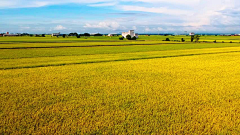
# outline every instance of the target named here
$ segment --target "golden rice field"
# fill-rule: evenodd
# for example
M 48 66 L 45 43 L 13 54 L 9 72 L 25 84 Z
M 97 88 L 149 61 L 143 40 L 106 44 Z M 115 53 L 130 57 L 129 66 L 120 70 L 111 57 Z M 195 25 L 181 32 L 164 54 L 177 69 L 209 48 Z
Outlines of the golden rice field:
M 240 134 L 240 44 L 235 44 L 230 46 L 226 44 L 194 44 L 200 47 L 189 48 L 193 44 L 186 44 L 176 50 L 171 49 L 171 44 L 165 46 L 161 44 L 157 45 L 148 45 L 140 46 L 136 45 L 127 47 L 120 46 L 106 48 L 102 47 L 85 49 L 84 52 L 90 52 L 85 54 L 79 48 L 79 54 L 75 52 L 68 50 L 69 55 L 63 55 L 59 48 L 50 48 L 55 54 L 39 53 L 43 48 L 38 49 L 12 50 L 4 50 L 5 52 L 0 54 L 0 134 L 85 134 L 89 135 L 98 134 L 209 134 Z M 34 50 L 35 53 L 28 54 L 22 52 Z M 19 51 L 19 53 L 14 53 L 10 58 L 11 51 Z M 97 51 L 90 53 L 92 49 Z M 104 53 L 107 49 L 108 53 Z

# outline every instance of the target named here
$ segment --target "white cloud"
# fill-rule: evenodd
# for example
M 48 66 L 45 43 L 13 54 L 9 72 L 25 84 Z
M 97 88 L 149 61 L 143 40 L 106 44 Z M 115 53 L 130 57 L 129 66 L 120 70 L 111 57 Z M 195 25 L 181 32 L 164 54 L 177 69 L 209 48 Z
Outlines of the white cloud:
M 135 26 L 132 27 L 133 30 L 137 30 L 137 27 Z
M 121 6 L 120 8 L 125 11 L 139 11 L 146 12 L 159 13 L 173 15 L 184 15 L 190 12 L 187 12 L 189 11 L 174 9 L 170 9 L 166 7 L 153 7 L 147 8 L 149 7 L 135 6 L 130 6 L 124 5 L 126 6 Z
M 148 26 L 147 28 L 145 28 L 146 33 L 147 32 L 152 31 Z
M 163 31 L 164 29 L 160 27 L 158 27 L 157 30 L 159 31 Z
M 83 4 L 89 4 L 92 6 L 111 6 L 116 5 L 123 2 L 128 2 L 130 1 L 136 3 L 136 2 L 153 3 L 153 4 L 158 3 L 169 3 L 173 4 L 190 5 L 196 5 L 196 3 L 198 3 L 202 0 L 118 0 L 120 1 L 112 0 L 89 0 L 85 1 L 81 0 L 70 0 L 66 1 L 54 0 L 30 0 L 32 1 L 26 0 L 14 0 L 8 1 L 4 0 L 0 0 L 0 8 L 13 8 L 32 7 L 40 7 L 50 5 L 66 4 L 70 3 Z M 215 1 L 217 0 L 213 0 Z
M 81 19 L 77 18 L 69 20 L 64 19 L 60 20 L 56 23 L 57 19 L 48 19 L 47 24 L 42 23 L 46 29 L 57 24 L 63 24 L 53 28 L 50 30 L 70 30 L 71 28 L 80 30 L 86 29 L 86 31 L 90 30 L 98 29 L 102 31 L 121 30 L 132 29 L 144 32 L 145 31 L 151 32 L 166 31 L 175 31 L 173 30 L 182 31 L 201 31 L 234 30 L 238 30 L 233 27 L 239 27 L 240 17 L 240 1 L 238 0 L 166 0 L 94 0 L 89 0 L 85 1 L 81 0 L 70 0 L 66 1 L 54 0 L 0 0 L 0 9 L 15 8 L 37 7 L 50 6 L 48 5 L 70 4 L 72 3 L 101 8 L 102 7 L 109 9 L 109 12 L 113 12 L 117 14 L 109 14 L 105 11 L 103 11 L 103 14 L 98 14 L 98 20 L 83 19 L 88 18 L 83 15 Z M 24 23 L 37 23 L 32 19 L 34 21 L 29 21 Z M 16 22 L 21 24 L 23 26 L 27 26 L 22 22 Z M 10 23 L 17 25 L 14 20 Z M 35 26 L 30 25 L 32 31 Z M 139 12 L 143 12 L 144 16 L 139 14 Z M 23 27 L 19 27 L 19 29 L 28 29 Z
M 14 0 L 8 1 L 4 0 L 0 0 L 0 8 L 18 8 L 35 7 L 39 7 L 51 5 L 67 4 L 71 3 L 82 4 L 94 4 L 94 3 L 96 4 L 102 2 L 106 2 L 110 3 L 111 2 L 115 2 L 112 0 L 89 0 L 85 1 L 81 0 L 69 0 L 65 1 L 55 0 L 30 0 L 32 1 L 26 0 Z
M 88 23 L 83 27 L 88 28 L 94 28 L 103 29 L 116 30 L 120 28 L 120 26 L 118 22 L 100 22 L 97 24 L 90 24 Z
M 30 27 L 21 27 L 19 28 L 24 30 L 25 29 L 30 29 Z
M 170 3 L 183 4 L 200 2 L 200 0 L 190 0 L 192 1 L 186 0 L 133 0 L 136 1 L 150 3 L 154 3 L 165 2 Z M 125 0 L 128 1 L 130 0 Z
M 55 27 L 54 30 L 64 30 L 68 28 L 61 26 L 63 25 L 59 25 Z
M 95 7 L 99 7 L 110 6 L 114 6 L 118 4 L 115 2 L 111 2 L 109 3 L 102 3 L 98 4 L 100 3 L 94 4 L 90 4 L 89 6 Z
M 164 29 L 160 27 L 152 28 L 146 27 L 145 30 L 145 32 L 160 32 L 164 31 Z

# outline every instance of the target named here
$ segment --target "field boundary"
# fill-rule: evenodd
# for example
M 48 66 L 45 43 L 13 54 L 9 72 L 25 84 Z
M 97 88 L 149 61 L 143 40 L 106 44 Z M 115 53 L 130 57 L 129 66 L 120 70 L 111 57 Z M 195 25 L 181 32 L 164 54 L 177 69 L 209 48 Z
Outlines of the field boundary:
M 68 63 L 54 64 L 39 65 L 31 66 L 14 67 L 4 68 L 0 68 L 0 70 L 7 70 L 16 69 L 33 68 L 45 67 L 58 66 L 75 65 L 86 64 L 101 63 L 114 62 L 125 61 L 140 60 L 153 59 L 166 58 L 183 57 L 192 56 L 207 55 L 220 54 L 235 53 L 239 53 L 240 51 L 228 51 L 226 52 L 221 52 L 205 53 L 200 53 L 192 54 L 194 53 L 188 54 L 175 55 L 167 56 L 162 56 L 148 57 L 142 58 L 144 57 L 138 58 L 121 59 L 109 60 L 103 60 L 95 61 L 79 62 Z
M 90 47 L 113 47 L 111 46 L 115 47 L 130 46 L 136 46 L 151 45 L 158 45 L 169 44 L 167 45 L 176 44 L 183 44 L 181 43 L 156 43 L 152 44 L 130 44 L 114 45 L 94 45 L 78 46 L 53 46 L 37 47 L 20 47 L 4 48 L 0 48 L 0 49 L 4 50 L 5 49 L 39 49 L 54 48 L 69 48 L 67 47 L 71 48 L 75 48 Z

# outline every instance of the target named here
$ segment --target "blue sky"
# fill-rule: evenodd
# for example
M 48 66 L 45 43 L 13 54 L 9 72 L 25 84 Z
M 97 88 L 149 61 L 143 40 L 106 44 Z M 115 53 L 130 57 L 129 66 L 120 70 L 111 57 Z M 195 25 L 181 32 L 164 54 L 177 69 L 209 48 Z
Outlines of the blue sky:
M 69 0 L 67 1 L 51 0 L 0 0 L 0 33 L 8 31 L 14 33 L 20 32 L 37 33 L 49 33 L 58 32 L 65 33 L 74 32 L 83 33 L 87 32 L 92 33 L 119 33 L 133 29 L 139 33 L 177 33 L 179 34 L 187 32 L 212 33 L 240 33 L 240 0 L 156 0 L 86 0 Z

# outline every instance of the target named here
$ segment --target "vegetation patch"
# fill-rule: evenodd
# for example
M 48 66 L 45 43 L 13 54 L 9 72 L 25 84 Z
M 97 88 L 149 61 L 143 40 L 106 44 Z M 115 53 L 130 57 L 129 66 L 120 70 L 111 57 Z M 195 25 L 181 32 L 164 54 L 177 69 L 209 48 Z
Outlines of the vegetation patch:
M 99 42 L 95 40 L 106 40 L 107 37 L 87 37 L 86 42 L 60 43 L 50 43 L 53 41 L 60 42 L 63 38 L 52 38 L 47 37 L 41 37 L 47 43 L 25 43 L 32 40 L 41 40 L 34 37 L 28 37 L 0 38 L 0 48 L 33 47 L 32 49 L 0 49 L 0 134 L 7 134 L 239 134 L 240 112 L 239 70 L 240 44 L 231 41 L 240 41 L 229 36 L 228 39 L 220 39 L 225 37 L 217 36 L 213 41 L 213 36 L 201 36 L 198 43 L 190 43 L 191 37 L 181 36 L 177 37 L 155 36 L 140 36 L 136 41 L 119 40 L 118 37 L 111 39 L 115 42 Z M 64 38 L 67 41 L 84 40 L 82 37 L 78 39 L 74 38 Z M 172 40 L 181 40 L 183 38 L 187 41 L 171 44 Z M 211 43 L 202 43 L 200 40 L 211 41 Z M 94 47 L 72 47 L 85 45 Z M 51 46 L 64 46 L 60 48 L 51 48 Z M 161 41 L 167 38 L 171 41 Z M 216 39 L 219 43 L 212 43 Z M 9 40 L 17 41 L 15 44 Z M 12 44 L 4 44 L 9 41 Z M 147 41 L 137 41 L 143 39 Z M 97 47 L 93 45 L 103 45 Z

